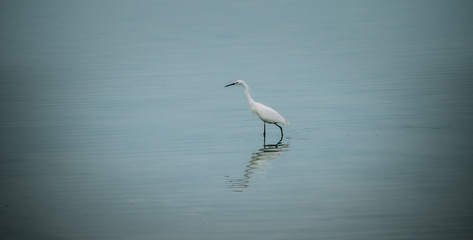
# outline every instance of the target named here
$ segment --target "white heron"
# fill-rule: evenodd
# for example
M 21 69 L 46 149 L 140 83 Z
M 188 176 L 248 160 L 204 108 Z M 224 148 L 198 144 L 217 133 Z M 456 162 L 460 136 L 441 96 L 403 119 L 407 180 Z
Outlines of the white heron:
M 236 85 L 242 85 L 245 89 L 245 94 L 251 109 L 253 113 L 255 113 L 264 123 L 264 131 L 263 136 L 266 137 L 266 123 L 270 124 L 274 124 L 280 128 L 281 132 L 281 137 L 280 142 L 283 138 L 283 128 L 277 123 L 281 123 L 289 126 L 289 121 L 283 117 L 277 112 L 273 109 L 265 105 L 258 102 L 254 101 L 250 94 L 249 90 L 249 86 L 242 80 L 237 80 L 236 82 L 228 84 L 225 87 Z

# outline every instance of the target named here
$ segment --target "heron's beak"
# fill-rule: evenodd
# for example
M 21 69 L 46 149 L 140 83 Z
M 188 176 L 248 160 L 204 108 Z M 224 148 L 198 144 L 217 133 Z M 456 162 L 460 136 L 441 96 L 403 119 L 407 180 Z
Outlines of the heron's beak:
M 235 85 L 237 83 L 232 83 L 225 86 L 226 87 L 227 87 Z

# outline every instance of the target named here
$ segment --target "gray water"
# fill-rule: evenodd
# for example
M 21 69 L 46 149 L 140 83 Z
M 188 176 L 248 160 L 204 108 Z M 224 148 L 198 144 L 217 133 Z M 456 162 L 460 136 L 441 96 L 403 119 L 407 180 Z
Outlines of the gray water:
M 0 70 L 0 238 L 5 239 L 472 239 L 473 235 L 473 50 L 472 1 L 103 1 L 1 1 Z M 262 136 L 263 124 L 250 110 L 240 86 L 222 87 L 238 79 L 243 79 L 250 85 L 255 99 L 274 108 L 291 122 L 284 129 L 284 140 L 279 144 L 279 128 L 268 124 L 266 142 Z

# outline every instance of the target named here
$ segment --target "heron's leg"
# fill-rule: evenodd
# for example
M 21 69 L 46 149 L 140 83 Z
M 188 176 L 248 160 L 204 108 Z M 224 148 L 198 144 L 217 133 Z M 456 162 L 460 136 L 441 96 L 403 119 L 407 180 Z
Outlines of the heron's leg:
M 266 134 L 266 123 L 264 123 L 264 130 L 263 135 L 265 138 Z
M 283 138 L 283 130 L 281 126 L 280 126 L 276 123 L 274 123 L 275 125 L 279 127 L 281 132 L 281 135 L 280 142 Z
M 267 145 L 266 144 L 266 123 L 264 123 L 264 130 L 263 135 L 264 139 L 263 142 L 263 146 Z

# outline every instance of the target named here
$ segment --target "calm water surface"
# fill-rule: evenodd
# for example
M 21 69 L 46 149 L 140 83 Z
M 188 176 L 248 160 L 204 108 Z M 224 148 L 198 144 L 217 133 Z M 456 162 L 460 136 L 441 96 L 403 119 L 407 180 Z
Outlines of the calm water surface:
M 252 1 L 225 2 L 219 1 L 65 2 L 46 1 L 39 3 L 1 2 L 0 95 L 1 100 L 0 137 L 0 236 L 4 239 L 472 239 L 473 223 L 473 141 L 473 50 L 472 3 L 468 1 L 388 1 L 384 2 Z M 268 124 L 266 145 L 262 135 L 263 123 L 249 111 L 242 87 L 226 88 L 222 86 L 241 78 L 250 85 L 255 99 L 276 109 L 292 123 L 284 127 L 285 137 L 279 145 L 279 128 Z

